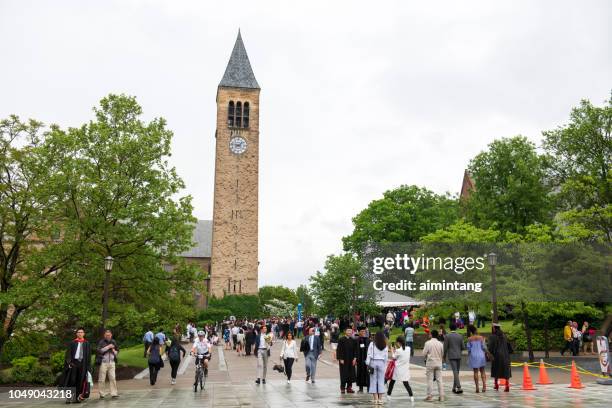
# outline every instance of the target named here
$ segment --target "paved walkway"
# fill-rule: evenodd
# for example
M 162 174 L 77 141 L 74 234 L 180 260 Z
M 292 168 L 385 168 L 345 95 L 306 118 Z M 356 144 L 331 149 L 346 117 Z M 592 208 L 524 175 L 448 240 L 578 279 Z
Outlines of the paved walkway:
M 204 391 L 193 392 L 193 361 L 186 362 L 184 374 L 179 376 L 176 386 L 170 385 L 170 371 L 168 363 L 161 371 L 156 386 L 150 386 L 147 378 L 119 382 L 120 398 L 116 400 L 98 400 L 97 385 L 86 406 L 135 408 L 146 407 L 182 408 L 199 407 L 270 407 L 310 407 L 314 408 L 335 407 L 373 407 L 369 394 L 340 395 L 337 366 L 333 363 L 329 352 L 325 351 L 318 365 L 317 384 L 306 383 L 303 358 L 294 366 L 294 379 L 288 385 L 283 375 L 271 370 L 271 366 L 279 360 L 279 345 L 275 345 L 272 351 L 267 385 L 255 385 L 256 360 L 253 356 L 240 358 L 233 350 L 216 349 Z M 612 386 L 602 386 L 593 383 L 583 376 L 586 388 L 579 390 L 566 388 L 570 373 L 559 373 L 559 383 L 547 386 L 538 386 L 538 391 L 521 391 L 517 385 L 508 393 L 492 391 L 492 384 L 486 393 L 475 394 L 471 371 L 462 372 L 462 377 L 465 393 L 459 396 L 451 393 L 452 373 L 448 370 L 444 374 L 446 401 L 442 403 L 429 403 L 422 401 L 426 394 L 425 369 L 413 364 L 411 384 L 416 398 L 414 406 L 477 407 L 572 407 L 576 408 L 609 407 L 612 400 Z M 34 407 L 63 405 L 62 401 L 8 401 L 5 394 L 0 394 L 0 407 Z M 412 407 L 407 394 L 401 384 L 396 384 L 392 400 L 385 402 L 386 407 Z M 514 370 L 516 382 L 520 384 L 520 371 Z M 555 383 L 554 373 L 550 372 L 551 377 Z

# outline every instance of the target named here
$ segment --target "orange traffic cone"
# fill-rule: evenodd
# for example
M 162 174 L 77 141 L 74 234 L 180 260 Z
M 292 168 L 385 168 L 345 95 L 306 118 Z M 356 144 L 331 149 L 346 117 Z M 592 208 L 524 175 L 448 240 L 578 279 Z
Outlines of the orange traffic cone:
M 522 389 L 525 390 L 536 390 L 536 389 L 533 385 L 529 370 L 527 363 L 524 363 L 523 368 L 523 380 Z
M 536 384 L 544 385 L 549 384 L 553 384 L 553 383 L 549 378 L 547 374 L 546 368 L 544 364 L 543 359 L 540 360 L 539 373 L 539 380 Z
M 572 361 L 571 372 L 570 384 L 568 388 L 575 388 L 580 389 L 585 387 L 581 382 L 575 363 L 575 361 Z

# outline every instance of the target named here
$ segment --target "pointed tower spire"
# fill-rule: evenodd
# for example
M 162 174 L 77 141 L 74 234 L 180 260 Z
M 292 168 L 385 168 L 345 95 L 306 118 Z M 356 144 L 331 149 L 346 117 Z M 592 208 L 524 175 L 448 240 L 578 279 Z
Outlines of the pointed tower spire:
M 219 85 L 221 87 L 232 87 L 258 89 L 260 88 L 256 80 L 250 64 L 246 50 L 239 30 L 237 38 L 229 61 L 223 77 Z

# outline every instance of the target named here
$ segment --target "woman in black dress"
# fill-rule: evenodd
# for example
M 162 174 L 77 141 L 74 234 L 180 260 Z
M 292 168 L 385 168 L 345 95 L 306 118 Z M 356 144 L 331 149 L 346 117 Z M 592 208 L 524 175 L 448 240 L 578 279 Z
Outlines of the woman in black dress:
M 488 344 L 488 349 L 492 356 L 491 375 L 494 379 L 494 389 L 497 390 L 499 389 L 498 379 L 505 379 L 505 392 L 509 392 L 509 379 L 511 378 L 510 355 L 513 351 L 511 346 L 501 328 L 499 324 L 493 323 L 492 335 L 489 337 Z

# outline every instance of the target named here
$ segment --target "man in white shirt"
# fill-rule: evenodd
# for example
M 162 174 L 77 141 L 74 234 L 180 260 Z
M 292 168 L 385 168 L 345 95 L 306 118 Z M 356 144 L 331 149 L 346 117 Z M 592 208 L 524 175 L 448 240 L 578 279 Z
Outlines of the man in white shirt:
M 231 331 L 233 347 L 234 350 L 236 350 L 237 340 L 237 336 L 240 330 L 240 328 L 236 324 L 232 327 Z
M 255 355 L 257 358 L 257 374 L 258 376 L 255 382 L 259 385 L 261 383 L 266 384 L 266 378 L 267 368 L 269 353 L 269 349 L 272 344 L 272 336 L 267 334 L 267 326 L 263 323 L 260 329 L 255 338 Z
M 435 377 L 438 386 L 439 400 L 444 401 L 443 383 L 442 376 L 442 364 L 444 352 L 444 344 L 438 340 L 438 330 L 432 330 L 430 334 L 430 339 L 425 344 L 423 350 L 423 355 L 426 360 L 427 393 L 426 401 L 433 401 L 433 382 Z

